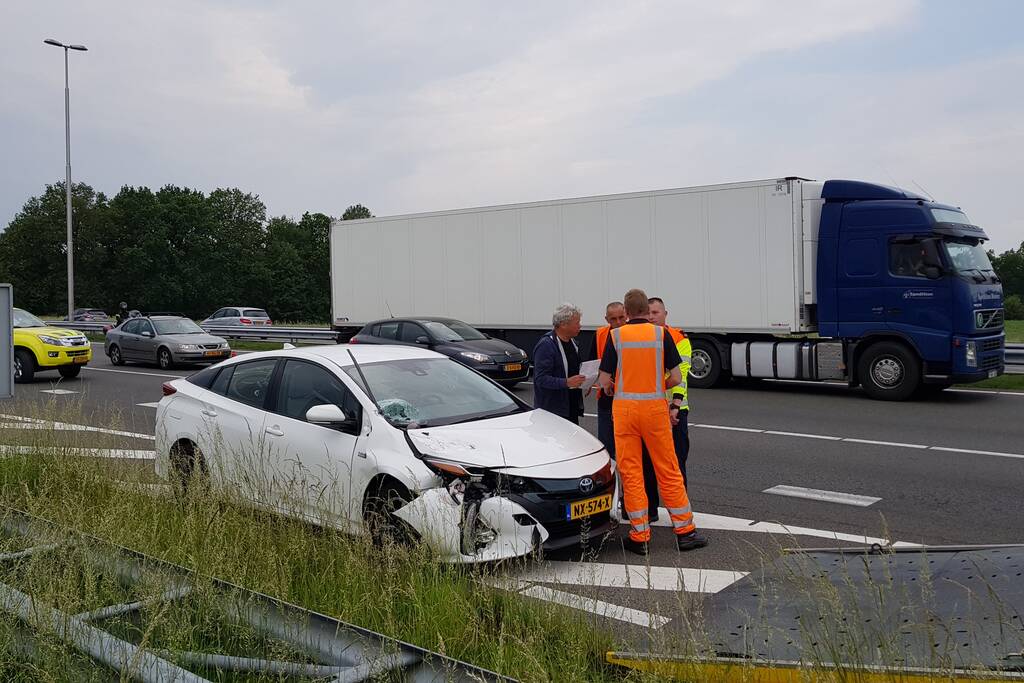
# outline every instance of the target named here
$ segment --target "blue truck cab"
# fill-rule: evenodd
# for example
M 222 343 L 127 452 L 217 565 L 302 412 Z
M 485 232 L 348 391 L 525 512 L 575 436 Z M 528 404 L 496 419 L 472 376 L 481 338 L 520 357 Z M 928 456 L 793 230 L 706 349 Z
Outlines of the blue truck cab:
M 818 327 L 820 336 L 842 340 L 849 384 L 860 385 L 877 398 L 904 399 L 922 387 L 944 388 L 954 383 L 979 381 L 1004 372 L 1003 290 L 982 245 L 988 236 L 957 207 L 941 204 L 902 189 L 856 181 L 832 180 L 824 182 L 817 249 Z

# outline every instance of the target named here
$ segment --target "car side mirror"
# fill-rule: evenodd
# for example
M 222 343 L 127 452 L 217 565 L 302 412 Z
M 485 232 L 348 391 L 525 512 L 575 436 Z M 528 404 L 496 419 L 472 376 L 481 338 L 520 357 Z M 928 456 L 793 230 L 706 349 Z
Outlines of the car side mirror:
M 415 339 L 415 343 L 423 345 L 430 345 L 430 338 L 424 335 L 420 335 Z
M 147 330 L 141 333 L 141 336 L 149 338 L 153 338 L 155 334 L 151 331 Z
M 337 428 L 350 423 L 349 418 L 339 406 L 331 404 L 324 404 L 311 407 L 306 414 L 306 421 L 312 424 L 333 428 Z
M 938 266 L 934 265 L 927 265 L 923 268 L 923 272 L 926 278 L 932 280 L 936 280 L 942 277 L 943 273 L 942 269 Z

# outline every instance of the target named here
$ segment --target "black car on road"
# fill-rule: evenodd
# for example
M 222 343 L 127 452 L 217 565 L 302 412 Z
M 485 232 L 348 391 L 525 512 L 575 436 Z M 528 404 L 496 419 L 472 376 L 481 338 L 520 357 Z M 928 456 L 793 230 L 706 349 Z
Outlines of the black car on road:
M 511 388 L 528 377 L 530 369 L 529 359 L 525 351 L 505 341 L 492 338 L 460 320 L 441 317 L 418 317 L 414 318 L 391 318 L 368 323 L 348 343 L 395 344 L 421 346 L 448 356 L 498 382 L 507 388 Z

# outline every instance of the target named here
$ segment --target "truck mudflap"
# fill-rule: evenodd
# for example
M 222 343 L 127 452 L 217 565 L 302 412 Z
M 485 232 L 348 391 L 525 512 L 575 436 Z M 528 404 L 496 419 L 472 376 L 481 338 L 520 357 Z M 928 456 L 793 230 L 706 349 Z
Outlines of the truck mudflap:
M 434 488 L 426 491 L 409 503 L 392 513 L 413 527 L 425 542 L 437 551 L 443 559 L 451 562 L 472 563 L 500 560 L 528 555 L 543 545 L 550 533 L 520 505 L 502 496 L 491 496 L 479 501 L 457 502 L 446 488 Z

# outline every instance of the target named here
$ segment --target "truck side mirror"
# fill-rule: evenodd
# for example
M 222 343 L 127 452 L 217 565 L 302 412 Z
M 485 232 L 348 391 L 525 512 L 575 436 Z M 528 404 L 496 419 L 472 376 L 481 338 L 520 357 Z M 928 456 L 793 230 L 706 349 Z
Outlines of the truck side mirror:
M 933 265 L 927 265 L 923 268 L 923 272 L 926 278 L 930 280 L 936 280 L 941 278 L 943 274 L 942 270 L 939 266 Z

